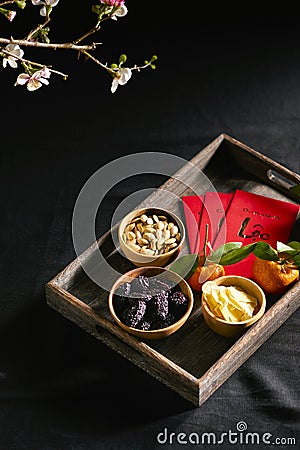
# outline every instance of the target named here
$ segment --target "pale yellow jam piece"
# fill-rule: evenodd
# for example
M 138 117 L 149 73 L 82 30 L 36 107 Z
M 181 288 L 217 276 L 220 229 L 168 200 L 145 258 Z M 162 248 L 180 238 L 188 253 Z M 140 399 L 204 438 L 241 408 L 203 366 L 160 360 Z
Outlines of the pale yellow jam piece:
M 226 286 L 218 285 L 212 281 L 208 281 L 203 287 L 203 297 L 212 313 L 218 317 L 229 322 L 241 322 L 250 319 L 253 315 L 253 313 L 258 304 L 258 300 L 244 291 L 244 290 L 236 286 Z

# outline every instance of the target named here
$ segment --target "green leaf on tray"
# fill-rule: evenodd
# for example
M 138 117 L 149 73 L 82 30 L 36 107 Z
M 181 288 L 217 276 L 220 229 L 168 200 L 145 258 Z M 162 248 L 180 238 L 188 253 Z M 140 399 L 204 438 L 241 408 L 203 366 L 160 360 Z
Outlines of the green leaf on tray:
M 229 242 L 222 245 L 215 250 L 212 254 L 208 255 L 207 260 L 210 262 L 219 263 L 222 257 L 223 257 L 233 250 L 241 248 L 242 244 L 242 242 Z
M 256 245 L 256 243 L 252 243 L 254 244 L 249 244 L 239 248 L 234 249 L 226 254 L 220 259 L 219 264 L 224 265 L 230 265 L 239 262 L 248 256 L 254 249 Z
M 183 278 L 187 279 L 191 277 L 195 271 L 198 265 L 199 261 L 199 255 L 197 254 L 187 254 L 180 257 L 174 262 L 170 265 L 169 270 L 173 271 L 179 275 Z
M 300 267 L 300 254 L 297 254 L 297 255 L 293 257 L 293 261 L 294 265 L 298 267 L 299 269 Z
M 296 185 L 291 188 L 290 187 L 290 191 L 299 197 L 300 197 L 300 183 Z
M 298 250 L 296 251 L 300 252 L 300 242 L 294 241 L 292 241 L 287 244 L 287 245 L 295 250 Z
M 254 255 L 262 259 L 271 261 L 275 261 L 279 260 L 279 257 L 277 253 L 268 243 L 263 241 L 258 241 L 260 242 L 257 242 L 255 247 L 253 251 Z

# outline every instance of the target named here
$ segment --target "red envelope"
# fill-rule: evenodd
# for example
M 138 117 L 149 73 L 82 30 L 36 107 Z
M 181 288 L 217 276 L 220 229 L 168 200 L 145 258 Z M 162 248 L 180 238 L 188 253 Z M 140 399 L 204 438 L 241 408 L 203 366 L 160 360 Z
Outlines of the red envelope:
M 295 204 L 240 190 L 235 191 L 235 192 L 227 212 L 226 217 L 222 226 L 223 231 L 219 233 L 214 243 L 214 250 L 225 242 L 222 235 L 226 234 L 226 242 L 241 242 L 245 245 L 259 241 L 264 241 L 276 248 L 277 241 L 287 243 L 299 210 L 299 206 Z M 248 257 L 238 263 L 232 265 L 224 266 L 226 274 L 240 275 L 251 278 L 252 274 L 252 265 L 255 257 L 252 253 Z
M 202 252 L 205 241 L 206 233 L 206 224 L 208 224 L 208 240 L 214 249 L 214 242 L 220 230 L 220 240 L 224 229 L 221 225 L 225 215 L 226 211 L 230 203 L 233 194 L 227 193 L 208 192 L 204 195 L 200 196 L 183 196 L 182 198 L 190 249 L 191 253 L 198 253 Z M 225 240 L 226 236 L 223 237 Z
M 203 205 L 204 195 L 199 196 L 183 196 L 182 199 L 185 218 L 187 233 L 189 243 L 190 253 L 197 253 L 199 246 L 199 232 L 198 234 L 199 228 L 200 218 L 202 213 Z

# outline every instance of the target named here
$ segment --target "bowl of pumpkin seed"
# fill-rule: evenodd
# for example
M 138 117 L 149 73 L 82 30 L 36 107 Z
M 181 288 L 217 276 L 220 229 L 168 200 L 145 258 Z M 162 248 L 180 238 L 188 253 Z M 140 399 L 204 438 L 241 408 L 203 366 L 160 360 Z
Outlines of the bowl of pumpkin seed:
M 122 219 L 119 225 L 118 232 L 118 237 L 121 249 L 125 256 L 135 265 L 139 267 L 148 266 L 155 266 L 164 267 L 174 261 L 181 250 L 185 240 L 185 228 L 183 223 L 179 217 L 172 212 L 159 208 L 152 207 L 133 210 Z

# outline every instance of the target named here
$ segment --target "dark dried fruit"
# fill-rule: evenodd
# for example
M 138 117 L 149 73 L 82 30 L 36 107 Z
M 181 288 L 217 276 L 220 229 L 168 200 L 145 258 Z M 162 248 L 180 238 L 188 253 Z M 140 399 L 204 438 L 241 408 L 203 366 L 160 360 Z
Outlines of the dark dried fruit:
M 164 319 L 167 317 L 169 304 L 168 301 L 168 293 L 165 291 L 161 291 L 160 293 L 155 295 L 152 300 L 151 302 L 151 306 L 152 314 L 155 318 L 158 317 Z
M 150 329 L 151 325 L 151 323 L 145 320 L 144 320 L 138 325 L 138 329 L 140 329 L 146 331 Z
M 174 315 L 170 313 L 169 312 L 165 319 L 158 319 L 152 324 L 151 329 L 159 329 L 166 328 L 170 326 L 175 323 L 178 319 L 176 319 Z
M 131 289 L 131 284 L 128 282 L 126 282 L 118 287 L 117 292 L 120 296 L 129 296 Z
M 172 293 L 169 299 L 170 301 L 170 306 L 171 304 L 173 308 L 174 307 L 182 309 L 187 306 L 188 302 L 188 301 L 185 295 L 181 291 L 177 291 L 177 292 Z
M 149 280 L 147 277 L 140 275 L 132 280 L 131 283 L 131 291 L 134 292 L 138 293 L 145 292 L 149 287 Z
M 155 330 L 165 328 L 176 322 L 185 313 L 188 304 L 188 300 L 180 290 L 178 286 L 173 286 L 167 282 L 161 280 L 154 277 L 139 276 L 135 278 L 129 283 L 125 283 L 119 287 L 114 297 L 114 305 L 115 311 L 120 320 L 128 326 L 143 330 Z
M 148 302 L 152 300 L 152 295 L 146 292 L 131 292 L 130 296 L 129 298 L 133 300 L 138 300 L 140 299 L 146 302 Z
M 188 301 L 185 295 L 180 291 L 175 291 L 177 292 L 172 293 L 169 299 L 169 302 L 170 312 L 172 312 L 178 320 L 179 318 L 183 316 L 187 308 L 188 302 Z
M 126 325 L 132 327 L 136 327 L 143 318 L 146 310 L 146 304 L 143 300 L 139 300 L 130 305 L 126 311 L 124 320 Z
M 117 315 L 120 319 L 123 317 L 124 310 L 127 308 L 128 304 L 128 296 L 127 298 L 117 294 L 115 294 L 114 297 L 114 308 Z
M 150 289 L 151 291 L 155 291 L 155 293 L 158 291 L 164 290 L 165 291 L 170 291 L 172 287 L 170 284 L 159 279 L 153 277 L 151 278 L 150 279 Z

